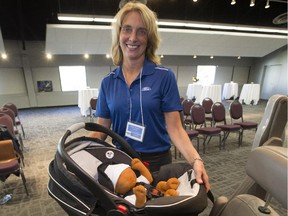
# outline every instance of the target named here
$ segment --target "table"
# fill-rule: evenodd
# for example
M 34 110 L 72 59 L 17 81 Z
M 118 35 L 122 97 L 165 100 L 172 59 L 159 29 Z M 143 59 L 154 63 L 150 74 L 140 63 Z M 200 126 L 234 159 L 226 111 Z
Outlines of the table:
M 222 99 L 224 100 L 226 99 L 230 99 L 232 96 L 234 99 L 238 97 L 238 83 L 231 82 L 229 83 L 225 83 L 223 87 L 222 95 Z
M 194 96 L 196 99 L 195 103 L 196 102 L 197 103 L 201 102 L 200 101 L 199 102 L 200 98 L 203 87 L 201 84 L 193 83 L 192 84 L 188 84 L 186 95 L 188 99 L 192 99 Z
M 98 88 L 86 88 L 88 89 L 79 90 L 78 93 L 78 106 L 80 109 L 81 115 L 85 116 L 85 117 L 89 114 L 90 100 L 93 97 L 98 97 Z
M 201 95 L 199 101 L 200 99 L 200 103 L 202 103 L 202 100 L 207 97 L 211 98 L 215 104 L 215 102 L 221 102 L 221 94 L 222 86 L 220 85 L 204 85 L 202 90 Z
M 220 85 L 203 85 L 195 83 L 188 85 L 186 94 L 187 98 L 192 99 L 195 95 L 195 99 L 196 97 L 195 103 L 202 103 L 202 100 L 207 97 L 211 98 L 213 101 L 214 102 L 221 102 L 221 94 L 222 86 Z
M 243 103 L 248 104 L 257 105 L 258 101 L 259 101 L 260 93 L 260 84 L 256 84 L 253 83 L 249 84 L 245 84 L 243 85 L 239 99 L 239 100 L 243 105 Z M 253 100 L 253 104 L 252 102 Z

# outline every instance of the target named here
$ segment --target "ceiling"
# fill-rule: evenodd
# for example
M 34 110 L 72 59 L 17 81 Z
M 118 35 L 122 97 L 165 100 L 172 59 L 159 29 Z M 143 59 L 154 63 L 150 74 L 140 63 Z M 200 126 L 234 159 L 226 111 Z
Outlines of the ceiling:
M 86 52 L 93 54 L 103 54 L 109 52 L 110 48 L 110 30 L 97 30 L 97 24 L 93 23 L 74 23 L 60 22 L 57 18 L 58 13 L 102 15 L 114 16 L 118 10 L 120 0 L 0 0 L 0 24 L 3 40 L 10 40 L 35 41 L 41 40 L 46 41 L 46 51 L 51 51 L 55 54 L 79 54 Z M 270 0 L 270 9 L 265 9 L 266 0 L 255 0 L 255 7 L 249 7 L 250 0 L 237 0 L 235 5 L 230 4 L 231 0 L 198 0 L 198 2 L 193 2 L 193 0 L 147 0 L 147 6 L 156 12 L 159 20 L 165 19 L 169 19 L 193 22 L 217 23 L 240 26 L 256 26 L 270 28 L 287 29 L 287 0 Z M 237 56 L 261 57 L 287 44 L 286 34 L 282 34 L 281 38 L 276 38 L 271 34 L 261 35 L 257 34 L 241 36 L 232 34 L 228 35 L 218 32 L 211 32 L 208 28 L 200 31 L 192 30 L 188 33 L 178 33 L 174 31 L 166 32 L 160 31 L 162 43 L 158 53 L 169 55 L 204 55 Z M 79 30 L 63 28 L 64 24 L 70 28 L 70 24 L 84 25 L 84 29 Z M 279 24 L 274 24 L 276 20 Z

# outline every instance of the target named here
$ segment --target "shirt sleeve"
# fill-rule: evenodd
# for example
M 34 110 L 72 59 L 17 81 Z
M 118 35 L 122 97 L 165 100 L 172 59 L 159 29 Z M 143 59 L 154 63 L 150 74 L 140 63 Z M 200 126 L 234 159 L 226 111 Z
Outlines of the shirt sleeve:
M 163 112 L 181 111 L 182 110 L 182 106 L 180 101 L 180 97 L 178 88 L 176 78 L 173 72 L 169 69 L 166 74 L 167 75 L 163 78 L 163 82 L 161 84 L 162 99 L 161 104 L 161 108 Z
M 100 89 L 99 91 L 97 103 L 95 116 L 98 117 L 106 118 L 110 119 L 111 117 L 110 111 L 108 106 L 106 98 L 105 93 L 107 90 L 107 88 L 105 88 L 105 79 L 103 79 L 101 83 Z

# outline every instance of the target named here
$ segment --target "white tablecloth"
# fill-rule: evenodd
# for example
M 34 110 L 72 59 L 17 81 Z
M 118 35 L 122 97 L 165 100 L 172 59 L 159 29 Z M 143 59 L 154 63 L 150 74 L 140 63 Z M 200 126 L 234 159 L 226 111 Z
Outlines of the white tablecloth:
M 231 98 L 231 97 L 236 98 L 238 97 L 238 83 L 230 82 L 232 83 L 225 83 L 223 87 L 223 89 L 222 96 L 223 100 Z
M 192 99 L 194 95 L 196 99 L 195 103 L 202 103 L 202 100 L 207 97 L 211 98 L 213 101 L 214 102 L 221 102 L 221 94 L 222 86 L 220 85 L 204 85 L 193 83 L 194 84 L 189 84 L 187 90 L 186 94 L 187 98 Z
M 196 102 L 197 103 L 201 102 L 198 100 L 200 99 L 203 87 L 201 84 L 194 83 L 192 84 L 188 84 L 186 95 L 188 99 L 192 99 L 194 96 L 196 99 L 195 103 Z
M 220 85 L 204 85 L 202 91 L 200 99 L 201 104 L 202 102 L 202 100 L 207 97 L 211 98 L 215 104 L 215 102 L 221 102 L 221 96 L 222 86 Z
M 256 105 L 258 103 L 260 95 L 260 84 L 244 84 L 242 88 L 241 93 L 239 99 L 239 100 L 241 103 L 243 102 L 247 104 L 251 104 L 252 99 L 254 101 L 253 105 Z
M 79 90 L 78 93 L 78 106 L 80 109 L 80 111 L 83 116 L 87 116 L 89 114 L 90 100 L 93 97 L 98 97 L 98 89 L 96 88 L 88 88 L 90 89 Z

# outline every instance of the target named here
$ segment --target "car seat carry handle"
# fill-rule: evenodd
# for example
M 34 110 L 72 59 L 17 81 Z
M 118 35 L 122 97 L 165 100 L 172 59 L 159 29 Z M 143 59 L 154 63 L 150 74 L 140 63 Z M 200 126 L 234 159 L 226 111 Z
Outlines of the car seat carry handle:
M 67 151 L 65 151 L 65 142 L 68 137 L 72 134 L 72 131 L 76 131 L 80 129 L 80 125 L 83 129 L 84 124 L 75 124 L 71 129 L 70 131 L 69 128 L 66 132 L 61 138 L 58 144 L 57 151 L 64 162 L 71 172 L 72 171 L 81 181 L 85 182 L 85 183 L 87 187 L 95 197 L 101 197 L 102 202 L 101 203 L 106 212 L 106 215 L 126 215 L 121 213 L 118 209 L 118 207 L 114 201 L 109 197 L 108 193 L 104 192 L 106 191 L 100 187 L 96 180 L 85 171 L 68 155 Z
M 101 125 L 100 124 L 87 122 L 86 124 L 85 122 L 85 129 L 91 131 L 96 131 L 101 132 L 108 135 L 114 139 L 121 147 L 121 150 L 127 153 L 130 157 L 135 158 L 140 158 L 139 154 L 131 147 L 129 143 L 119 135 L 110 129 L 107 128 Z

